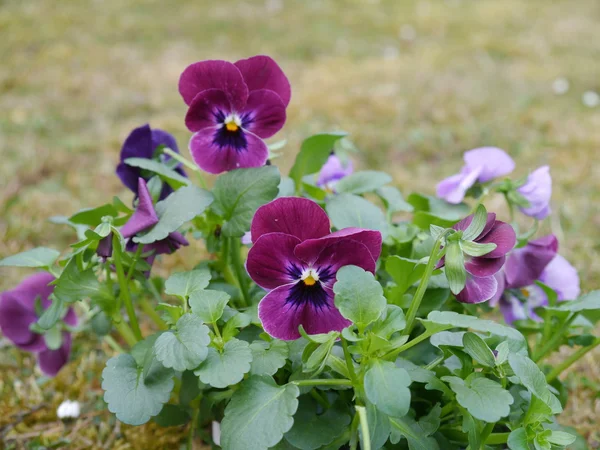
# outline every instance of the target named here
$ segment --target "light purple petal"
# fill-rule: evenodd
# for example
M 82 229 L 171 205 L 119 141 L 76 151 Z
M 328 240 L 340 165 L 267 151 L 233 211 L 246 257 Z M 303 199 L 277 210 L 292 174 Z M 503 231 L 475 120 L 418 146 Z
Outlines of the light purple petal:
M 470 257 L 465 261 L 465 268 L 467 272 L 477 277 L 485 277 L 493 275 L 499 272 L 503 266 L 505 262 L 505 256 L 496 258 Z
M 258 55 L 250 58 L 237 61 L 234 65 L 239 69 L 250 92 L 263 89 L 271 90 L 279 96 L 286 107 L 289 104 L 291 96 L 291 89 L 289 81 L 282 70 L 272 58 L 264 55 Z
M 535 313 L 535 309 L 539 307 L 548 305 L 548 298 L 546 294 L 543 289 L 539 286 L 535 285 L 531 285 L 526 290 L 527 294 L 527 298 L 526 305 L 528 314 L 530 318 L 534 320 L 540 322 L 544 320 Z
M 2 334 L 22 350 L 31 351 L 39 351 L 46 348 L 44 340 L 42 335 L 30 331 L 30 325 L 36 322 L 38 318 L 34 309 L 29 307 L 30 300 L 35 300 L 35 296 L 31 298 L 21 298 L 25 294 L 12 291 L 8 291 L 0 294 L 0 329 Z
M 269 233 L 260 236 L 254 243 L 248 254 L 246 268 L 249 275 L 258 285 L 266 289 L 273 289 L 279 286 L 296 281 L 289 270 L 294 266 L 300 266 L 301 262 L 294 256 L 294 248 L 301 242 L 298 238 L 289 234 L 279 233 Z M 303 267 L 298 267 L 301 271 Z
M 545 268 L 556 255 L 558 248 L 558 241 L 554 235 L 548 235 L 535 240 L 530 241 L 525 247 L 514 249 L 509 255 L 505 267 L 506 281 L 509 288 L 519 288 L 531 285 L 539 278 Z
M 576 269 L 563 257 L 557 254 L 545 268 L 539 279 L 544 283 L 556 291 L 558 296 L 558 300 L 573 300 L 579 297 L 580 293 L 580 280 Z
M 481 171 L 477 180 L 483 183 L 499 177 L 504 176 L 512 172 L 515 168 L 515 164 L 511 157 L 506 152 L 499 148 L 495 147 L 481 147 L 465 152 L 463 158 L 468 168 L 472 170 L 479 167 Z
M 241 110 L 246 103 L 249 94 L 247 86 L 242 75 L 236 66 L 229 62 L 218 60 L 207 60 L 194 63 L 187 67 L 181 75 L 179 82 L 179 91 L 183 98 L 186 104 L 190 105 L 195 97 L 201 92 L 208 89 L 218 89 L 224 92 L 232 106 L 236 110 Z
M 452 204 L 458 204 L 462 202 L 468 189 L 474 185 L 481 172 L 482 168 L 478 167 L 472 168 L 464 167 L 460 174 L 454 175 L 443 180 L 436 186 L 436 193 L 437 197 L 441 198 Z
M 502 270 L 493 275 L 497 282 L 497 288 L 496 292 L 493 297 L 489 301 L 489 305 L 493 308 L 497 306 L 499 301 L 504 293 L 506 284 L 505 279 L 504 271 Z
M 484 302 L 493 298 L 497 290 L 498 286 L 497 279 L 493 276 L 478 278 L 468 274 L 465 287 L 456 297 L 458 301 L 471 304 Z
M 186 127 L 191 131 L 195 132 L 207 128 L 212 128 L 223 125 L 218 122 L 217 117 L 220 112 L 223 117 L 228 115 L 233 110 L 226 95 L 223 91 L 216 89 L 209 89 L 201 92 L 196 95 L 190 104 L 185 119 Z
M 526 183 L 518 189 L 518 192 L 529 201 L 530 206 L 525 208 L 519 208 L 523 213 L 539 220 L 542 220 L 550 214 L 550 202 L 552 190 L 552 181 L 549 170 L 549 166 L 542 166 L 531 173 L 528 178 Z
M 523 320 L 527 319 L 527 313 L 523 304 L 515 297 L 511 295 L 504 295 L 500 301 L 500 309 L 502 313 L 507 324 L 511 324 L 517 320 Z
M 251 232 L 247 231 L 241 238 L 241 243 L 244 245 L 251 245 L 252 243 L 252 241 Z
M 353 173 L 353 165 L 351 160 L 348 160 L 346 165 L 344 166 L 340 158 L 332 153 L 328 158 L 327 162 L 323 165 L 319 173 L 317 182 L 317 186 L 323 187 L 323 186 L 327 187 L 332 183 L 336 182 L 345 177 Z
M 260 302 L 258 308 L 258 315 L 265 331 L 271 336 L 283 340 L 294 340 L 300 337 L 298 330 L 299 325 L 303 326 L 307 333 L 312 334 L 326 333 L 330 331 L 340 331 L 352 323 L 343 318 L 333 303 L 333 294 L 331 290 L 325 289 L 328 295 L 326 307 L 316 307 L 309 301 L 299 306 L 287 301 L 290 294 L 291 284 L 277 288 L 268 293 Z
M 244 132 L 246 140 L 246 148 L 237 148 L 231 145 L 219 146 L 215 141 L 216 128 L 205 128 L 195 133 L 192 137 L 189 145 L 191 154 L 196 164 L 205 171 L 211 173 L 216 174 L 240 168 L 260 167 L 264 165 L 268 157 L 268 149 L 265 143 L 257 136 L 249 132 Z
M 135 211 L 121 230 L 122 235 L 126 238 L 128 238 L 156 224 L 159 220 L 155 211 L 150 194 L 145 181 L 141 177 L 138 180 L 138 196 L 139 200 Z
M 302 241 L 315 238 L 320 238 L 330 233 L 330 222 L 328 217 L 324 210 L 316 203 L 308 199 L 297 197 L 282 197 L 260 207 L 256 212 L 252 221 L 251 228 L 252 239 L 256 242 L 263 234 L 277 232 L 288 234 L 295 236 Z
M 479 243 L 493 243 L 497 245 L 496 249 L 489 253 L 480 258 L 497 258 L 506 255 L 511 250 L 512 250 L 516 243 L 516 234 L 512 226 L 502 221 L 496 221 L 490 231 L 482 237 L 476 239 L 475 241 Z
M 68 325 L 72 327 L 73 327 L 77 326 L 78 322 L 78 318 L 73 308 L 68 308 L 67 312 L 63 319 L 63 322 Z
M 284 104 L 279 96 L 273 92 L 265 89 L 250 92 L 246 106 L 240 113 L 242 120 L 242 127 L 263 139 L 269 138 L 279 131 L 283 126 L 286 120 L 286 109 Z
M 71 349 L 71 335 L 67 332 L 63 332 L 63 337 L 62 346 L 56 350 L 47 350 L 43 351 L 38 354 L 38 361 L 41 371 L 48 376 L 53 377 L 57 375 L 60 370 L 68 361 Z

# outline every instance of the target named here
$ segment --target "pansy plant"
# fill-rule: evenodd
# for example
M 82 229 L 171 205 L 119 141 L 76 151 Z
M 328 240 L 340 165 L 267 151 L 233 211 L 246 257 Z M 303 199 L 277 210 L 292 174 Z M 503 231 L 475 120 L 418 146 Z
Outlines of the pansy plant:
M 133 130 L 122 147 L 117 173 L 134 194 L 59 220 L 77 231 L 78 240 L 65 252 L 40 247 L 0 260 L 0 265 L 39 270 L 0 295 L 0 331 L 15 347 L 2 351 L 34 353 L 42 376 L 54 376 L 69 362 L 71 347 L 90 346 L 84 339 L 94 332 L 108 343 L 102 386 L 107 407 L 122 422 L 136 426 L 151 420 L 161 425 L 186 425 L 192 444 L 195 435 L 226 450 L 303 449 L 502 449 L 521 450 L 567 448 L 577 439 L 573 430 L 558 426 L 554 419 L 564 407 L 562 372 L 600 344 L 593 330 L 600 313 L 600 292 L 581 295 L 577 270 L 559 254 L 555 235 L 535 237 L 538 222 L 550 214 L 551 179 L 545 166 L 527 175 L 503 149 L 485 146 L 466 152 L 462 171 L 437 185 L 437 197 L 414 193 L 405 198 L 387 173 L 355 169 L 331 153 L 346 133 L 322 133 L 305 139 L 288 175 L 268 163 L 267 140 L 282 128 L 291 96 L 290 85 L 278 63 L 264 55 L 233 62 L 215 60 L 194 63 L 183 71 L 178 88 L 188 109 L 184 122 L 191 132 L 189 161 L 167 132 L 145 126 Z M 486 199 L 496 193 L 506 197 L 511 215 L 504 217 L 483 207 Z M 533 218 L 532 229 L 516 229 L 516 209 Z M 218 174 L 211 189 L 202 171 Z M 575 347 L 568 356 L 557 352 L 566 346 Z M 515 170 L 522 178 L 507 178 Z M 184 266 L 166 270 L 183 260 Z M 195 177 L 184 177 L 183 167 Z

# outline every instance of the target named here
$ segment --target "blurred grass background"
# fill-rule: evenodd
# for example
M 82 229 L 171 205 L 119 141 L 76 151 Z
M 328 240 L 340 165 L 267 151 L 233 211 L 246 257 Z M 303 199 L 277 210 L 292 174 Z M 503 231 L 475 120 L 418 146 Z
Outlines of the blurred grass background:
M 560 236 L 562 253 L 580 269 L 584 290 L 600 288 L 600 206 L 600 107 L 588 107 L 581 101 L 584 91 L 600 91 L 600 4 L 595 0 L 500 0 L 429 0 L 209 1 L 65 0 L 0 0 L 0 258 L 41 244 L 62 249 L 74 239 L 70 230 L 46 221 L 53 215 L 68 215 L 85 206 L 99 205 L 116 195 L 131 198 L 113 174 L 121 144 L 131 129 L 145 123 L 174 133 L 185 156 L 189 134 L 182 122 L 186 109 L 177 91 L 178 74 L 191 62 L 213 58 L 234 60 L 263 52 L 276 58 L 291 80 L 293 92 L 286 127 L 275 137 L 288 139 L 284 157 L 276 163 L 288 169 L 301 140 L 313 132 L 341 129 L 348 131 L 361 152 L 358 165 L 390 171 L 405 194 L 417 189 L 433 194 L 435 182 L 459 170 L 462 152 L 481 145 L 494 145 L 506 149 L 517 162 L 516 176 L 523 176 L 542 164 L 550 164 L 554 181 L 553 216 L 546 227 Z M 64 448 L 101 448 L 118 424 L 99 412 L 99 354 L 84 346 L 76 350 L 77 359 L 54 381 L 41 385 L 32 370 L 31 357 L 14 363 L 15 354 L 0 349 L 1 360 L 10 359 L 0 383 L 0 435 L 12 449 L 69 435 L 75 442 Z M 600 414 L 598 353 L 588 356 L 567 378 L 574 395 L 562 422 L 576 426 L 595 447 L 600 439 L 597 427 Z M 176 441 L 182 430 L 160 430 L 151 425 L 134 430 L 126 428 L 106 448 L 174 448 L 157 436 Z M 65 427 L 55 420 L 54 409 L 66 397 L 87 401 L 86 417 Z M 13 286 L 26 272 L 6 269 L 0 270 L 0 290 Z M 167 258 L 168 266 L 194 264 L 194 253 L 189 251 Z M 568 79 L 569 91 L 558 96 L 551 86 L 558 77 Z

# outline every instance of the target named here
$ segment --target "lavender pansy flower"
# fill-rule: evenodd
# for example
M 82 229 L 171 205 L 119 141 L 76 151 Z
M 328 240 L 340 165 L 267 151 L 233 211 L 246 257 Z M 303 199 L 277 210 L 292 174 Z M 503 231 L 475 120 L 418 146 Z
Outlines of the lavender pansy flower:
M 263 140 L 272 136 L 283 127 L 286 119 L 286 109 L 291 97 L 290 85 L 286 76 L 274 60 L 267 56 L 260 55 L 233 63 L 217 60 L 201 61 L 188 66 L 181 75 L 179 83 L 179 91 L 189 108 L 185 119 L 186 125 L 190 131 L 194 132 L 189 145 L 193 159 L 203 170 L 215 174 L 239 168 L 258 167 L 264 165 L 268 157 L 268 148 Z
M 344 265 L 355 265 L 373 273 L 381 251 L 382 239 L 380 232 L 357 228 L 347 228 L 331 233 L 329 217 L 317 203 L 304 198 L 285 197 L 274 200 L 258 209 L 252 221 L 251 234 L 254 244 L 249 252 L 246 267 L 251 278 L 260 286 L 270 291 L 259 303 L 258 314 L 266 332 L 277 339 L 292 340 L 300 337 L 298 328 L 301 324 L 309 334 L 326 333 L 333 330 L 340 331 L 351 323 L 340 314 L 334 303 L 334 294 L 332 288 L 336 280 L 337 271 Z
M 578 298 L 580 294 L 580 280 L 576 269 L 563 257 L 557 254 L 545 268 L 539 278 L 539 280 L 556 291 L 559 301 L 569 300 L 573 300 Z
M 465 163 L 459 174 L 451 176 L 440 182 L 437 186 L 437 196 L 446 200 L 447 202 L 455 204 L 462 202 L 468 190 L 477 182 L 485 183 L 495 178 L 507 175 L 514 170 L 515 164 L 511 157 L 502 150 L 495 147 L 481 147 L 465 152 L 463 156 Z
M 525 214 L 540 220 L 545 218 L 551 213 L 550 202 L 552 190 L 552 180 L 550 175 L 549 166 L 542 166 L 531 173 L 528 177 L 526 183 L 516 190 L 531 204 L 527 207 L 521 207 L 520 210 Z
M 138 245 L 131 239 L 137 234 L 150 228 L 158 223 L 159 219 L 154 208 L 150 194 L 145 181 L 141 178 L 138 179 L 138 203 L 135 211 L 127 222 L 121 229 L 121 233 L 124 238 L 128 238 L 127 251 L 135 251 Z M 156 255 L 173 253 L 182 246 L 186 246 L 190 244 L 181 233 L 176 231 L 170 233 L 166 238 L 152 243 L 144 245 L 143 253 L 153 252 L 146 258 L 146 260 L 151 266 Z
M 492 299 L 497 292 L 498 284 L 495 274 L 500 271 L 506 260 L 506 255 L 514 246 L 516 242 L 516 235 L 514 229 L 509 224 L 496 220 L 495 213 L 488 213 L 486 223 L 482 231 L 473 241 L 480 244 L 496 244 L 496 249 L 482 256 L 475 257 L 464 254 L 465 268 L 467 274 L 466 283 L 464 289 L 456 295 L 457 300 L 464 303 L 480 303 Z M 465 231 L 471 223 L 474 216 L 470 215 L 453 226 L 456 231 Z M 437 266 L 441 268 L 445 261 L 443 258 Z
M 321 169 L 318 176 L 317 185 L 318 186 L 333 192 L 338 181 L 347 176 L 353 174 L 353 166 L 352 161 L 348 160 L 345 165 L 338 156 L 333 153 L 332 152 L 327 161 Z
M 37 354 L 39 366 L 43 373 L 49 376 L 55 376 L 68 361 L 71 348 L 71 334 L 67 331 L 62 331 L 62 343 L 59 349 L 52 350 L 47 346 L 43 335 L 31 331 L 29 327 L 39 319 L 36 309 L 36 303 L 39 299 L 40 305 L 43 310 L 47 309 L 52 303 L 49 297 L 54 288 L 48 284 L 56 279 L 50 273 L 42 272 L 28 277 L 13 289 L 0 293 L 0 329 L 5 337 L 9 339 L 19 349 L 32 352 Z M 70 326 L 77 326 L 77 317 L 73 309 L 69 308 L 63 319 L 64 323 Z
M 179 153 L 178 147 L 175 139 L 171 134 L 159 129 L 153 129 L 147 124 L 133 130 L 125 140 L 120 153 L 120 162 L 117 167 L 116 172 L 119 177 L 125 186 L 126 186 L 138 196 L 138 179 L 141 177 L 147 180 L 151 177 L 145 177 L 141 168 L 127 165 L 124 161 L 129 158 L 140 158 L 151 159 L 155 158 L 155 152 L 158 147 L 163 146 L 169 148 L 175 152 Z M 173 190 L 167 183 L 163 183 L 160 199 L 166 198 Z M 173 169 L 182 176 L 186 176 L 180 163 Z M 167 155 L 160 155 L 161 161 L 167 161 L 171 158 Z

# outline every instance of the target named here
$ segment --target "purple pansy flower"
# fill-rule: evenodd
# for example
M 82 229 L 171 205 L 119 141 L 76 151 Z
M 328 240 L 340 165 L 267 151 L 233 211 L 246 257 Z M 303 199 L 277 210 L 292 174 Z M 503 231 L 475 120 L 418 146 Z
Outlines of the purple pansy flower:
M 525 184 L 518 188 L 518 192 L 529 201 L 530 206 L 519 208 L 523 213 L 539 220 L 546 218 L 551 213 L 550 202 L 552 190 L 552 180 L 550 175 L 549 166 L 542 166 L 534 171 L 529 175 Z
M 138 196 L 138 178 L 143 177 L 143 172 L 141 168 L 130 166 L 125 163 L 125 159 L 132 158 L 140 158 L 153 159 L 157 148 L 161 146 L 169 148 L 175 152 L 179 153 L 178 147 L 174 137 L 170 134 L 160 129 L 153 129 L 147 124 L 133 130 L 125 140 L 120 153 L 120 162 L 117 167 L 116 172 L 119 177 L 125 186 L 126 186 Z M 167 183 L 163 183 L 160 199 L 166 198 L 173 190 Z M 180 163 L 173 169 L 182 176 L 186 176 Z M 161 161 L 167 161 L 171 158 L 166 155 L 160 155 Z
M 348 160 L 345 165 L 338 156 L 333 153 L 332 152 L 326 163 L 322 167 L 318 175 L 317 186 L 318 186 L 333 192 L 338 181 L 347 176 L 353 174 L 353 165 L 351 160 Z
M 373 273 L 381 251 L 382 239 L 380 232 L 357 228 L 347 228 L 331 233 L 329 217 L 317 203 L 304 198 L 284 197 L 275 200 L 259 208 L 252 221 L 251 233 L 254 244 L 249 252 L 246 267 L 251 278 L 260 286 L 270 291 L 259 303 L 258 314 L 266 332 L 273 337 L 284 340 L 293 340 L 300 337 L 298 328 L 301 324 L 309 334 L 326 333 L 333 330 L 340 331 L 352 323 L 342 316 L 334 304 L 334 294 L 332 288 L 336 280 L 337 271 L 344 265 L 355 265 Z
M 13 289 L 0 293 L 0 331 L 20 349 L 37 354 L 39 366 L 43 373 L 49 376 L 55 376 L 68 361 L 71 348 L 71 334 L 67 331 L 62 331 L 62 343 L 60 348 L 53 350 L 48 348 L 43 335 L 31 331 L 29 327 L 39 319 L 36 309 L 36 302 L 39 297 L 41 308 L 46 310 L 52 302 L 48 299 L 54 288 L 48 284 L 56 279 L 50 273 L 42 272 L 28 277 Z M 70 326 L 77 326 L 77 317 L 73 309 L 69 308 L 63 319 L 64 323 Z
M 485 183 L 495 178 L 507 175 L 514 170 L 515 164 L 511 157 L 504 150 L 494 147 L 481 147 L 465 152 L 463 156 L 465 163 L 460 173 L 445 179 L 437 185 L 437 196 L 444 199 L 449 203 L 458 204 L 463 200 L 467 191 L 477 182 Z
M 189 145 L 193 159 L 203 170 L 215 174 L 238 168 L 259 167 L 266 163 L 268 156 L 268 148 L 263 140 L 272 136 L 283 127 L 286 119 L 286 109 L 291 97 L 290 85 L 286 76 L 274 60 L 267 56 L 260 55 L 233 63 L 217 60 L 201 61 L 188 66 L 181 75 L 179 83 L 179 91 L 189 108 L 185 120 L 187 128 L 194 133 Z
M 496 244 L 496 249 L 482 256 L 474 257 L 465 254 L 465 269 L 467 273 L 466 283 L 464 289 L 456 295 L 457 300 L 464 303 L 480 303 L 492 299 L 498 290 L 498 283 L 494 275 L 500 271 L 506 260 L 506 255 L 514 246 L 516 242 L 516 235 L 514 229 L 507 223 L 496 220 L 496 213 L 488 213 L 486 224 L 481 233 L 472 241 L 482 244 Z M 466 230 L 473 220 L 474 215 L 470 215 L 453 226 L 453 229 L 462 231 Z M 443 258 L 437 266 L 441 268 L 444 264 L 445 260 Z
M 124 226 L 121 229 L 121 234 L 125 238 L 131 238 L 137 234 L 154 226 L 159 220 L 153 205 L 152 200 L 145 181 L 141 178 L 138 179 L 138 203 L 135 211 Z M 151 266 L 156 255 L 173 253 L 182 246 L 186 246 L 190 244 L 181 233 L 176 231 L 170 233 L 166 238 L 149 244 L 144 244 L 143 253 L 153 252 L 145 259 Z M 127 246 L 127 251 L 135 251 L 138 245 L 133 239 L 129 239 Z
M 559 301 L 569 300 L 573 300 L 578 298 L 580 294 L 580 280 L 576 269 L 562 256 L 557 254 L 545 268 L 539 278 L 540 281 L 553 289 L 557 294 Z

